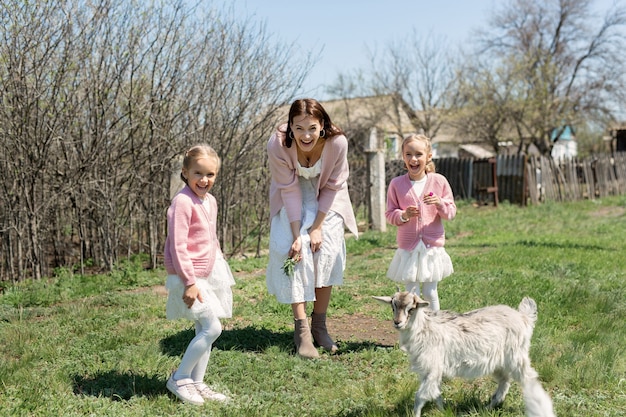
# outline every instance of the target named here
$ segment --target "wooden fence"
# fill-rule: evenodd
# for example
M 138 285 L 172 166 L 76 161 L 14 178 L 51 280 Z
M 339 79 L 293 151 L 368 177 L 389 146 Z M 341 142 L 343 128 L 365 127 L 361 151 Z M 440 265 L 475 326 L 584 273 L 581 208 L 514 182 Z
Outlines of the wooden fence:
M 475 200 L 480 204 L 497 204 L 504 201 L 519 205 L 534 204 L 549 201 L 570 201 L 626 194 L 626 152 L 620 152 L 613 155 L 603 154 L 585 158 L 556 161 L 548 157 L 536 156 L 503 155 L 487 159 L 453 158 L 442 158 L 435 161 L 437 172 L 447 177 L 456 199 Z M 387 175 L 387 184 L 393 176 L 401 174 L 404 168 L 402 161 L 394 161 L 388 164 Z

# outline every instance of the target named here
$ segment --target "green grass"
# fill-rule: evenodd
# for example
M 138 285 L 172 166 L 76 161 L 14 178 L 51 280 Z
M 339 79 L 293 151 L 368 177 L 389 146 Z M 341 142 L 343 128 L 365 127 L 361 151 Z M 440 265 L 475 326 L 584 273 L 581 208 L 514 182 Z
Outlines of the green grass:
M 164 319 L 165 296 L 153 288 L 164 283 L 164 271 L 142 271 L 139 260 L 122 265 L 115 273 L 105 276 L 80 276 L 61 269 L 55 278 L 5 288 L 0 297 L 0 416 L 312 416 L 373 417 L 410 415 L 418 383 L 402 351 L 356 338 L 341 340 L 341 353 L 314 361 L 301 360 L 293 354 L 291 307 L 278 304 L 265 290 L 264 269 L 267 259 L 230 260 L 236 279 L 233 319 L 223 320 L 224 332 L 214 346 L 207 375 L 210 384 L 232 396 L 232 403 L 193 407 L 176 402 L 165 390 L 165 380 L 178 363 L 193 332 L 191 323 Z M 503 303 L 516 306 L 525 294 L 535 298 L 540 308 L 531 351 L 532 361 L 554 402 L 558 416 L 622 416 L 626 406 L 626 198 L 616 197 L 604 200 L 542 205 L 525 208 L 507 205 L 477 208 L 460 202 L 456 220 L 446 223 L 447 247 L 457 271 L 438 286 L 442 308 L 464 311 L 490 304 Z M 370 299 L 372 295 L 391 295 L 396 286 L 384 276 L 396 246 L 393 226 L 385 233 L 369 232 L 348 241 L 348 266 L 344 285 L 334 292 L 328 320 L 338 320 L 356 313 L 381 320 L 381 326 L 390 325 L 391 311 Z M 484 408 L 495 385 L 488 377 L 474 381 L 452 380 L 443 382 L 444 411 L 428 404 L 422 414 L 429 417 L 474 416 L 523 416 L 523 407 L 519 388 L 515 383 L 502 409 L 490 412 Z

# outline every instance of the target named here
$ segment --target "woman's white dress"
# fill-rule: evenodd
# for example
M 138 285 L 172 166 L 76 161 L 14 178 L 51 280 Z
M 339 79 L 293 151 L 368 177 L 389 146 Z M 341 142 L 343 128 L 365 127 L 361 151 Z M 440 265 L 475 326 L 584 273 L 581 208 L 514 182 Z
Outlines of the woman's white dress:
M 302 191 L 303 207 L 302 205 L 301 230 L 302 244 L 301 259 L 294 268 L 294 274 L 291 278 L 283 272 L 283 263 L 287 257 L 293 241 L 290 224 L 284 207 L 274 217 L 271 222 L 269 249 L 269 259 L 266 275 L 266 280 L 268 292 L 276 296 L 278 302 L 286 304 L 315 301 L 315 288 L 342 285 L 346 261 L 346 254 L 343 217 L 332 211 L 328 212 L 322 225 L 322 244 L 320 250 L 313 254 L 310 247 L 310 239 L 308 231 L 317 216 L 318 205 L 316 193 L 317 183 L 321 169 L 321 158 L 313 167 L 307 168 L 298 166 L 299 183 Z

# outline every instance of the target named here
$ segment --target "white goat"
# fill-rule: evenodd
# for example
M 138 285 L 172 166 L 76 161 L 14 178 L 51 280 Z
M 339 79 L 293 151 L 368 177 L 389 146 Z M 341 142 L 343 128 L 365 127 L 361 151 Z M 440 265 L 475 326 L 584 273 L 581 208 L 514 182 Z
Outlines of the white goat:
M 496 379 L 498 386 L 488 407 L 494 408 L 502 404 L 509 389 L 511 378 L 522 385 L 527 417 L 555 417 L 552 402 L 538 380 L 538 374 L 531 366 L 529 355 L 530 342 L 537 317 L 537 305 L 533 299 L 525 297 L 516 310 L 504 305 L 491 306 L 460 314 L 447 311 L 433 312 L 427 308 L 428 303 L 412 292 L 396 292 L 393 297 L 373 297 L 379 301 L 391 305 L 394 313 L 394 326 L 399 332 L 399 347 L 408 353 L 412 369 L 420 376 L 420 386 L 415 395 L 414 416 L 420 417 L 422 408 L 428 400 L 436 400 L 438 407 L 443 408 L 440 386 L 443 377 L 460 377 L 468 379 L 491 375 Z

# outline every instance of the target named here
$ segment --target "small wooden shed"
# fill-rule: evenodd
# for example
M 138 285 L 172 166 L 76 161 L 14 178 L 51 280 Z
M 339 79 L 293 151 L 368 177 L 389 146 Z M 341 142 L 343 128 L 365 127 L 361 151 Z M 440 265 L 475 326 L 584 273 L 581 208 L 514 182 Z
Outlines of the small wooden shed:
M 611 153 L 620 152 L 626 152 L 626 121 L 614 127 L 609 129 L 610 137 L 610 147 Z

